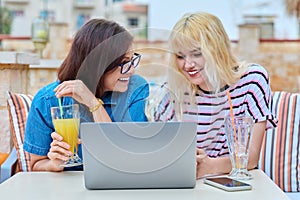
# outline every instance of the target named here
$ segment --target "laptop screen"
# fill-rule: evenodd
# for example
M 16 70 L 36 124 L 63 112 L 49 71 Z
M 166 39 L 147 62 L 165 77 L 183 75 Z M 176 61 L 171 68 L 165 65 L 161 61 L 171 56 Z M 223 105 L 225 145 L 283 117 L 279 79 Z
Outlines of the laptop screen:
M 84 164 L 85 184 L 88 189 L 147 188 L 187 188 L 194 187 L 196 178 L 196 123 L 188 122 L 114 122 L 112 123 L 82 123 L 81 127 L 82 147 Z

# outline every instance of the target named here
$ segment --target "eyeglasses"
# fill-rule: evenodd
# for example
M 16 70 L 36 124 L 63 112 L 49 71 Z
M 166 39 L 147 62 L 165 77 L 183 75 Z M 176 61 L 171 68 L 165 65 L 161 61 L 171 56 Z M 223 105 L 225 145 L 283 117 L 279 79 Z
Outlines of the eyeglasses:
M 141 57 L 141 55 L 137 53 L 134 53 L 134 56 L 130 61 L 122 63 L 119 65 L 121 68 L 121 74 L 125 74 L 130 70 L 132 66 L 135 68 L 137 67 L 140 61 Z

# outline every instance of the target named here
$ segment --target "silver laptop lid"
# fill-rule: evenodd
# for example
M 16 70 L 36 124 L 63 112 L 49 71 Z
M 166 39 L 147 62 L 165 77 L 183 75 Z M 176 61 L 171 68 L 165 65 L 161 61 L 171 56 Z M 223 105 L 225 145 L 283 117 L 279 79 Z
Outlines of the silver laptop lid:
M 191 188 L 195 186 L 196 180 L 196 123 L 188 122 L 114 122 L 112 123 L 81 123 L 81 130 L 82 146 L 84 165 L 84 177 L 86 189 L 119 189 L 142 188 Z

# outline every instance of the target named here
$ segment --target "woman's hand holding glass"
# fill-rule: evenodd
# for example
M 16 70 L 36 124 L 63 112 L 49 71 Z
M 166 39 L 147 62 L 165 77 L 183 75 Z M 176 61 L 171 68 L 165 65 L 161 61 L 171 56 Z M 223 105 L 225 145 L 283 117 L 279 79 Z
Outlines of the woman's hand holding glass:
M 51 143 L 51 148 L 54 147 L 53 149 L 66 156 L 68 156 L 67 162 L 63 162 L 62 166 L 67 167 L 77 166 L 82 164 L 81 158 L 77 155 L 78 149 L 78 139 L 80 119 L 79 106 L 78 104 L 73 104 L 71 105 L 67 105 L 56 107 L 51 107 L 51 112 L 52 120 L 56 133 L 52 133 L 51 137 L 55 140 Z M 64 160 L 64 156 L 60 156 L 60 160 Z M 56 135 L 58 132 L 59 136 Z M 64 144 L 63 142 L 68 143 Z M 62 136 L 62 141 L 61 139 Z M 70 154 L 71 151 L 71 156 Z
M 49 159 L 55 162 L 57 162 L 58 165 L 61 165 L 62 161 L 67 161 L 72 154 L 72 151 L 69 150 L 70 146 L 69 144 L 63 141 L 63 137 L 57 133 L 55 132 L 54 131 L 51 135 L 51 136 L 53 140 L 50 145 L 51 146 L 49 151 L 47 155 Z

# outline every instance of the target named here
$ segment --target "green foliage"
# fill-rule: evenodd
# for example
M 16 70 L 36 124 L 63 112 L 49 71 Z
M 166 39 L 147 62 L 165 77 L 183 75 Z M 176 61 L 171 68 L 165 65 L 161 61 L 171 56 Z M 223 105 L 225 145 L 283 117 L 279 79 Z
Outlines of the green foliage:
M 0 34 L 10 34 L 11 30 L 11 27 L 13 19 L 11 11 L 8 8 L 4 7 L 0 7 Z

